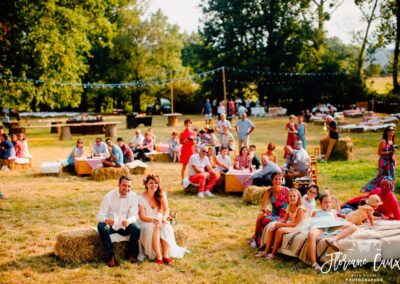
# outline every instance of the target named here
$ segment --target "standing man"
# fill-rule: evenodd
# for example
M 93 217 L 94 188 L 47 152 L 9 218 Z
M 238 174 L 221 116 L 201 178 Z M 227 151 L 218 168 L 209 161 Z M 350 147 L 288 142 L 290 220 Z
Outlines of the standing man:
M 103 199 L 97 215 L 98 226 L 97 226 L 100 236 L 102 244 L 108 256 L 107 264 L 109 267 L 113 267 L 117 264 L 110 235 L 117 233 L 123 236 L 130 236 L 128 247 L 128 252 L 129 260 L 132 264 L 138 262 L 140 229 L 139 225 L 136 223 L 138 219 L 138 199 L 135 192 L 131 192 L 132 184 L 132 180 L 130 176 L 124 176 L 120 176 L 118 188 L 108 192 Z
M 226 115 L 224 114 L 223 113 L 220 117 L 220 118 L 216 124 L 215 129 L 216 132 L 218 133 L 220 142 L 222 143 L 222 137 L 224 134 L 224 129 L 226 128 L 230 129 L 232 128 L 231 123 L 227 120 L 226 119 Z
M 322 162 L 328 161 L 332 151 L 335 145 L 339 138 L 339 132 L 336 123 L 331 115 L 326 116 L 326 126 L 329 131 L 329 135 L 320 140 L 320 148 L 321 154 L 325 153 L 325 154 L 324 158 L 319 161 Z M 324 147 L 324 143 L 325 145 L 327 142 L 328 144 L 327 148 Z M 326 148 L 326 152 L 324 151 Z
M 206 126 L 209 125 L 211 125 L 212 115 L 212 107 L 209 99 L 207 98 L 203 108 L 201 114 L 204 114 L 205 118 L 205 122 Z
M 254 123 L 251 120 L 247 119 L 247 115 L 246 113 L 242 113 L 241 119 L 237 122 L 236 129 L 236 130 L 238 137 L 238 149 L 239 149 L 244 146 L 248 148 L 249 142 L 249 135 L 254 131 L 255 127 Z

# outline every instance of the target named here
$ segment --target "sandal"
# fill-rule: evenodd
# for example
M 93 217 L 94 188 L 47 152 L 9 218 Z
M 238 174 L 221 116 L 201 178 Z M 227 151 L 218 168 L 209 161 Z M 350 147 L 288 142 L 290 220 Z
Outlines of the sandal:
M 271 261 L 269 260 L 274 260 L 275 259 L 275 255 L 274 255 L 270 253 L 270 254 L 267 255 L 264 259 L 268 261 L 268 260 Z
M 322 270 L 320 265 L 318 263 L 314 263 L 312 266 L 312 268 L 316 271 L 321 272 L 321 270 Z
M 259 252 L 254 256 L 258 258 L 261 257 L 263 258 L 267 256 L 266 255 L 265 252 L 261 251 Z
M 334 239 L 325 239 L 326 244 L 336 252 L 339 252 L 340 250 L 337 243 Z

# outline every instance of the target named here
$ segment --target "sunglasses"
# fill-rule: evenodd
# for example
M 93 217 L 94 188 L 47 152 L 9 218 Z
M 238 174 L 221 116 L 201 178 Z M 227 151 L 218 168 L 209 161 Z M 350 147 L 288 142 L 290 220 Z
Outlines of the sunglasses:
M 208 151 L 202 150 L 203 153 L 208 153 Z
M 77 144 L 83 144 L 83 142 L 77 142 Z
M 309 192 L 315 195 L 319 194 L 318 193 L 314 191 L 310 190 L 308 190 Z

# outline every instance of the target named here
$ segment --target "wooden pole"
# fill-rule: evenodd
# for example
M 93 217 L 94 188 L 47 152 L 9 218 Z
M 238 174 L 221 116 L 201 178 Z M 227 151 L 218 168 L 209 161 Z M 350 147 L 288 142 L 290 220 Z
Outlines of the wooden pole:
M 226 89 L 225 71 L 225 67 L 223 65 L 222 69 L 222 73 L 223 87 L 223 91 L 224 97 L 225 107 L 226 113 L 228 112 L 227 105 Z
M 174 113 L 174 106 L 173 91 L 173 84 L 172 73 L 172 69 L 170 72 L 170 88 L 171 104 L 171 113 Z

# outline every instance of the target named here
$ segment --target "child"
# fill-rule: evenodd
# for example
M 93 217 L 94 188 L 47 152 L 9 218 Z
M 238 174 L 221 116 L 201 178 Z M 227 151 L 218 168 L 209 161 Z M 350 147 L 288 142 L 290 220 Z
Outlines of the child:
M 305 123 L 304 122 L 304 116 L 302 115 L 298 115 L 298 121 L 297 126 L 298 130 L 297 134 L 298 140 L 302 141 L 302 146 L 305 150 L 306 148 L 306 142 L 307 128 Z
M 309 214 L 310 214 L 314 211 L 316 206 L 315 203 L 315 199 L 318 198 L 319 192 L 319 188 L 317 185 L 313 184 L 307 189 L 307 192 L 302 198 L 303 205 L 307 208 Z
M 300 192 L 295 189 L 291 189 L 288 196 L 289 202 L 285 215 L 281 222 L 279 221 L 272 223 L 267 227 L 266 246 L 264 252 L 259 252 L 255 257 L 265 257 L 266 260 L 272 260 L 274 259 L 278 249 L 280 247 L 283 237 L 283 235 L 293 231 L 295 226 L 308 216 L 306 208 L 302 205 L 302 201 Z M 273 248 L 271 253 L 269 255 L 268 253 L 271 247 L 273 242 Z M 289 223 L 287 221 L 290 219 Z
M 370 196 L 366 202 L 366 205 L 360 205 L 356 211 L 353 211 L 347 215 L 345 219 L 350 222 L 356 225 L 360 225 L 367 219 L 369 219 L 371 226 L 374 226 L 374 220 L 373 213 L 379 206 L 383 204 L 383 203 L 378 195 L 375 194 Z
M 285 128 L 287 132 L 287 140 L 286 145 L 288 145 L 292 147 L 293 148 L 295 148 L 295 143 L 297 140 L 297 135 L 298 131 L 297 126 L 295 122 L 296 117 L 294 115 L 290 115 L 289 117 L 289 121 L 286 125 Z
M 169 140 L 169 147 L 168 151 L 171 158 L 173 158 L 173 162 L 179 161 L 180 152 L 179 141 L 178 135 L 176 131 L 174 131 L 172 132 L 172 136 Z
M 337 199 L 334 197 L 323 193 L 320 197 L 320 203 L 321 209 L 316 210 L 312 213 L 312 217 L 310 221 L 309 228 L 305 229 L 308 231 L 308 252 L 313 268 L 317 271 L 321 271 L 321 267 L 316 261 L 316 240 L 322 233 L 327 232 L 332 228 L 342 227 L 338 234 L 334 237 L 330 239 L 325 240 L 328 245 L 335 251 L 339 251 L 337 243 L 338 240 L 345 238 L 352 234 L 357 229 L 356 225 L 346 222 L 346 221 L 337 219 L 336 215 L 335 210 L 331 210 L 332 204 L 332 199 Z
M 268 158 L 268 160 L 274 162 L 276 164 L 278 164 L 278 157 L 273 151 L 275 150 L 276 146 L 275 144 L 271 143 L 269 143 L 267 147 L 267 151 L 264 153 Z

